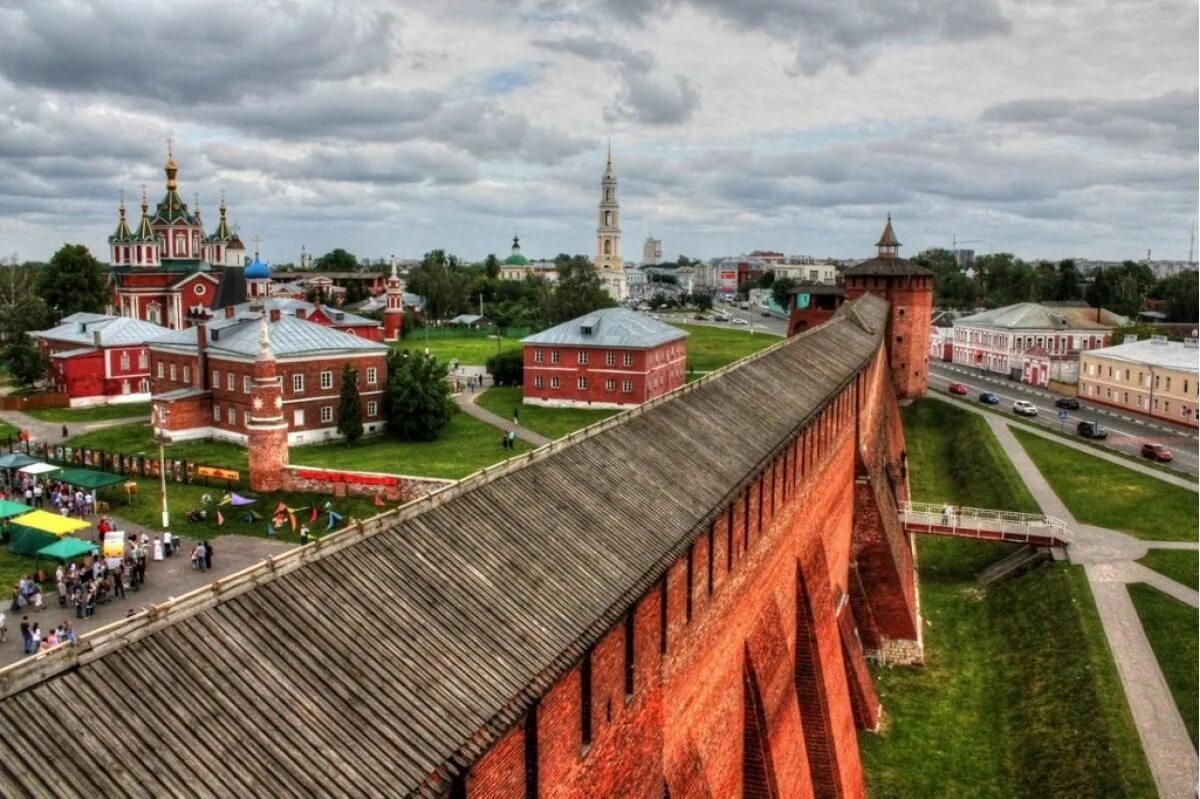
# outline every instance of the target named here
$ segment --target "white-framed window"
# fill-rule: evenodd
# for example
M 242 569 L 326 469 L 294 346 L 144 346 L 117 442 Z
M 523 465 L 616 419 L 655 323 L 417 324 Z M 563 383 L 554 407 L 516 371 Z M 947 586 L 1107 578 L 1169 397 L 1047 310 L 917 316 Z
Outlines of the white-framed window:
M 320 389 L 325 390 L 332 389 L 333 385 L 333 371 L 322 371 L 320 374 Z
M 191 370 L 190 366 L 185 365 L 182 370 L 183 378 L 183 383 L 190 385 L 191 383 Z
M 608 366 L 614 366 L 616 363 L 616 353 L 612 351 L 606 351 L 605 356 L 605 364 Z
M 226 383 L 227 391 L 232 392 L 236 391 L 236 375 L 232 372 L 228 372 L 226 378 Z
M 556 350 L 551 350 L 551 363 L 556 364 L 560 362 L 560 351 Z
M 534 387 L 540 389 L 544 387 L 544 378 L 541 376 L 536 376 L 534 379 Z
M 251 392 L 252 384 L 252 378 L 248 375 L 243 375 L 243 384 L 242 389 L 243 393 L 248 394 Z
M 582 365 L 588 364 L 589 360 L 589 354 L 587 350 L 580 350 L 578 353 L 578 363 Z
M 367 404 L 367 414 L 369 417 L 373 417 L 377 415 L 378 409 L 378 403 L 375 401 L 369 401 Z
M 304 393 L 304 374 L 294 374 L 292 381 L 292 389 L 293 393 Z
M 304 409 L 297 409 L 293 411 L 293 427 L 303 427 L 305 423 L 305 413 Z
M 177 369 L 176 364 L 173 363 L 169 365 L 169 370 L 170 380 L 174 382 L 177 380 Z
M 322 406 L 320 410 L 320 418 L 322 423 L 329 423 L 333 421 L 333 406 Z
M 156 364 L 156 375 L 158 379 L 163 379 L 164 375 L 164 365 L 161 361 Z
M 616 383 L 615 379 L 606 379 L 605 384 L 605 390 L 608 392 L 612 392 L 616 390 Z
M 142 393 L 146 393 L 150 391 L 150 383 L 146 378 L 142 378 L 139 383 L 139 391 Z
M 633 392 L 633 380 L 624 380 L 622 384 L 622 389 L 623 393 L 629 394 Z
M 230 407 L 227 411 L 227 420 L 230 425 L 235 425 L 237 420 L 237 413 L 236 408 Z
M 366 370 L 366 381 L 367 385 L 372 386 L 377 384 L 377 367 L 368 367 Z
M 219 389 L 221 385 L 221 375 L 220 371 L 214 369 L 212 373 L 212 385 L 214 389 Z
M 213 404 L 213 417 L 215 421 L 219 422 L 221 419 L 221 407 L 217 404 Z
M 544 351 L 537 347 L 534 351 L 534 363 L 544 363 Z
M 577 390 L 586 390 L 588 387 L 588 379 L 585 377 L 577 377 Z
M 629 352 L 623 353 L 623 365 L 626 367 L 633 367 L 633 354 Z
M 551 377 L 551 389 L 558 389 L 560 386 L 560 377 Z
M 122 352 L 120 356 L 120 370 L 124 372 L 129 371 L 130 367 L 130 358 L 128 352 Z
M 139 370 L 146 370 L 149 366 L 149 356 L 147 351 L 143 350 L 139 353 L 138 362 L 138 366 Z

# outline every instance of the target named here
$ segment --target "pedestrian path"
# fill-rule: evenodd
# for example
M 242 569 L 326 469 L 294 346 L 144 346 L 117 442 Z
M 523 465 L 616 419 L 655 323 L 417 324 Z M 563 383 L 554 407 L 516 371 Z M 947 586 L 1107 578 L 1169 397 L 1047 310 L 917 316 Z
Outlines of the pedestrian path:
M 476 419 L 505 432 L 511 430 L 515 432 L 517 438 L 539 447 L 551 443 L 550 439 L 501 417 L 477 405 L 475 401 L 484 388 L 480 388 L 473 392 L 464 390 L 455 396 L 456 403 L 461 410 Z
M 1068 553 L 1071 562 L 1083 565 L 1129 706 L 1160 795 L 1166 799 L 1194 799 L 1198 776 L 1197 754 L 1128 593 L 1127 583 L 1144 582 L 1194 607 L 1200 606 L 1200 593 L 1136 563 L 1154 544 L 1174 542 L 1145 542 L 1118 531 L 1079 523 L 1054 491 L 1009 429 L 1008 420 L 989 414 L 983 415 L 1044 514 L 1065 520 L 1074 534 Z M 1170 477 L 1151 470 L 1156 478 Z
M 0 419 L 22 430 L 29 431 L 32 441 L 58 443 L 64 440 L 62 433 L 64 426 L 68 429 L 69 435 L 74 436 L 100 429 L 142 421 L 148 421 L 149 417 L 133 417 L 109 420 L 72 422 L 66 423 L 41 421 L 22 412 L 11 410 L 0 410 Z

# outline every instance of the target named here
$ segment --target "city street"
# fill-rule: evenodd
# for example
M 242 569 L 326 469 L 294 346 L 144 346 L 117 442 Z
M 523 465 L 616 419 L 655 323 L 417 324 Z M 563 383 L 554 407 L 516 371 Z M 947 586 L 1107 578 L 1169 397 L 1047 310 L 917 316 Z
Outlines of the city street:
M 1194 477 L 1200 468 L 1197 455 L 1198 435 L 1183 428 L 1124 416 L 1113 410 L 1081 403 L 1080 409 L 1068 411 L 1066 419 L 1060 420 L 1054 402 L 1058 395 L 993 374 L 982 374 L 977 370 L 942 362 L 930 361 L 930 390 L 945 393 L 952 382 L 962 383 L 969 390 L 966 396 L 946 395 L 954 400 L 978 404 L 980 392 L 992 392 L 1000 398 L 1000 404 L 992 407 L 998 412 L 1028 423 L 1066 432 L 1081 441 L 1086 440 L 1074 434 L 1079 421 L 1098 421 L 1109 433 L 1108 438 L 1095 444 L 1121 453 L 1138 456 L 1141 445 L 1146 442 L 1163 444 L 1172 450 L 1175 460 L 1163 466 Z M 1019 399 L 1032 402 L 1038 409 L 1037 417 L 1017 417 L 1012 411 L 1013 402 Z
M 692 324 L 744 330 L 749 334 L 767 333 L 782 336 L 786 335 L 788 320 L 773 316 L 763 317 L 761 309 L 754 308 L 743 310 L 729 304 L 717 303 L 712 310 L 704 313 L 705 321 L 695 320 L 695 313 L 662 313 L 663 321 L 674 323 Z M 733 319 L 743 319 L 748 324 L 736 325 L 732 322 L 718 322 L 712 317 L 721 313 L 727 314 Z

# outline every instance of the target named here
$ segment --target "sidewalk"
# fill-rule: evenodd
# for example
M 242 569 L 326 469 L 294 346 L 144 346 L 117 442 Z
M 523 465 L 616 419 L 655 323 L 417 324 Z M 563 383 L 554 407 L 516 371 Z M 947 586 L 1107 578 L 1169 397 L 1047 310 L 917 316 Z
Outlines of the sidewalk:
M 19 411 L 7 410 L 0 410 L 0 419 L 9 423 L 21 430 L 28 430 L 33 441 L 46 442 L 57 444 L 63 441 L 62 430 L 65 424 L 61 422 L 44 422 Z M 108 427 L 138 422 L 149 422 L 149 416 L 107 420 L 82 422 L 69 422 L 65 423 L 71 436 L 77 435 Z
M 1044 513 L 1064 520 L 1075 536 L 1067 552 L 1072 563 L 1083 565 L 1141 742 L 1161 797 L 1168 799 L 1193 799 L 1199 772 L 1195 749 L 1126 588 L 1127 583 L 1144 582 L 1193 607 L 1200 607 L 1200 593 L 1135 562 L 1157 543 L 1140 540 L 1121 532 L 1078 523 L 1010 431 L 1007 419 L 984 413 L 987 422 Z M 1154 477 L 1171 477 L 1154 472 Z
M 534 432 L 499 416 L 477 405 L 475 401 L 478 396 L 487 387 L 486 385 L 473 391 L 465 390 L 453 396 L 459 408 L 472 417 L 504 432 L 511 430 L 515 431 L 516 437 L 522 440 L 539 447 L 551 442 L 551 439 Z M 459 375 L 467 374 L 467 368 L 460 369 Z

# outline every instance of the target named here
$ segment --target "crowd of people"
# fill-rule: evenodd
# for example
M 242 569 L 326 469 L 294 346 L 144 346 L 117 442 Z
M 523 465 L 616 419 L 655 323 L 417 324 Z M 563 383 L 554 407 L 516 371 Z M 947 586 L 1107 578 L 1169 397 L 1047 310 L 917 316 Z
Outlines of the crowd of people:
M 54 480 L 40 480 L 35 476 L 17 472 L 15 476 L 3 475 L 4 484 L 0 491 L 0 500 L 22 502 L 33 509 L 52 510 L 64 516 L 83 518 L 93 515 L 97 507 L 97 500 L 94 490 L 85 491 Z

